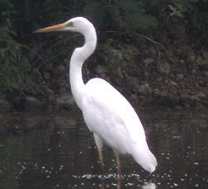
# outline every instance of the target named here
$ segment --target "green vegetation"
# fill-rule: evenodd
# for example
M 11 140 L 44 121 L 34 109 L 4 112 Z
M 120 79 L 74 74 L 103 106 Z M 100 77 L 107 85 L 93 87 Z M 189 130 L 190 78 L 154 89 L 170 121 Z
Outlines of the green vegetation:
M 45 69 L 49 61 L 59 65 L 63 61 L 71 47 L 67 50 L 60 52 L 61 47 L 65 44 L 58 39 L 63 36 L 58 37 L 53 35 L 47 36 L 46 44 L 40 43 L 38 36 L 32 35 L 32 31 L 42 26 L 66 20 L 74 16 L 85 16 L 94 22 L 97 27 L 98 31 L 104 32 L 101 39 L 101 43 L 105 43 L 105 33 L 110 32 L 124 33 L 129 36 L 136 33 L 148 36 L 159 41 L 163 36 L 170 37 L 176 33 L 185 34 L 190 37 L 190 41 L 195 41 L 196 46 L 202 48 L 207 48 L 208 44 L 207 36 L 208 32 L 208 0 L 128 0 L 87 0 L 89 1 L 79 0 L 75 1 L 69 0 L 38 0 L 34 1 L 30 0 L 19 1 L 11 0 L 0 0 L 0 88 L 1 92 L 6 93 L 16 91 L 23 93 L 41 93 L 42 89 L 38 91 L 38 85 L 41 83 L 47 83 L 51 73 L 50 68 Z M 71 37 L 69 41 L 74 41 Z M 44 53 L 40 52 L 44 49 Z
M 31 67 L 30 63 L 27 58 L 27 49 L 23 43 L 18 42 L 18 36 L 12 24 L 12 20 L 15 14 L 15 11 L 13 6 L 11 2 L 9 1 L 1 1 L 0 5 L 1 9 L 1 17 L 0 24 L 1 22 L 0 33 L 0 65 L 1 63 L 0 70 L 0 85 L 1 91 L 6 92 L 10 92 L 14 90 L 16 90 L 21 91 L 24 87 L 26 83 L 26 82 L 29 78 L 30 67 Z

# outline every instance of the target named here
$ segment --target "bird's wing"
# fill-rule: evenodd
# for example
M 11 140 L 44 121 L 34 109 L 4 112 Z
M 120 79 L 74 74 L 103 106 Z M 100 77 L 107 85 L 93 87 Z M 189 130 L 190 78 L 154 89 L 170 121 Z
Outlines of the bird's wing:
M 144 130 L 139 118 L 133 108 L 123 95 L 113 87 L 109 83 L 104 80 L 98 78 L 94 78 L 89 81 L 86 85 L 86 96 L 84 100 L 82 110 L 84 118 L 90 130 L 96 133 L 108 144 L 121 152 L 126 153 L 130 153 L 128 150 L 130 143 L 135 143 L 146 144 L 146 140 Z

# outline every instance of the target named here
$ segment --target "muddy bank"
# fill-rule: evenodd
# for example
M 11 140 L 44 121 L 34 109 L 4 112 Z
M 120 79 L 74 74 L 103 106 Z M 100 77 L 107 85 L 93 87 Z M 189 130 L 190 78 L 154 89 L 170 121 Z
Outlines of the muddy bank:
M 84 80 L 86 81 L 93 77 L 100 77 L 108 81 L 126 96 L 130 100 L 132 104 L 137 104 L 140 106 L 149 106 L 160 105 L 168 107 L 189 107 L 202 106 L 206 107 L 208 104 L 208 51 L 205 49 L 196 49 L 191 43 L 184 41 L 170 43 L 170 41 L 163 43 L 141 37 L 134 41 L 125 39 L 121 44 L 117 35 L 114 40 L 111 35 L 105 41 L 99 44 L 95 53 L 87 62 L 83 69 Z M 59 64 L 52 64 L 48 63 L 39 69 L 35 69 L 31 74 L 35 86 L 31 92 L 31 86 L 25 87 L 24 91 L 12 93 L 6 93 L 0 94 L 0 112 L 9 112 L 13 111 L 30 112 L 52 112 L 66 110 L 70 110 L 74 103 L 70 90 L 68 75 L 68 59 Z M 73 48 L 67 54 L 71 55 Z
M 47 112 L 18 112 L 0 113 L 0 135 L 5 135 L 12 134 L 16 135 L 23 134 L 34 129 L 52 129 L 57 128 L 61 129 L 68 128 L 76 128 L 77 126 L 82 120 L 81 114 L 78 113 L 78 110 L 75 109 L 74 111 L 65 111 L 53 113 Z
M 35 129 L 67 129 L 71 128 L 80 129 L 80 125 L 82 125 L 82 129 L 86 127 L 82 117 L 81 113 L 75 105 L 73 105 L 71 110 L 64 110 L 53 112 L 18 112 L 0 113 L 0 135 L 21 135 Z M 178 120 L 180 116 L 182 120 L 189 120 L 190 125 L 187 125 L 188 128 L 194 126 L 201 130 L 206 130 L 206 132 L 208 128 L 208 124 L 207 113 L 208 109 L 204 107 L 195 107 L 190 108 L 178 106 L 172 107 L 153 105 L 145 106 L 138 106 L 137 104 L 133 104 L 133 105 L 141 120 L 144 126 L 147 131 L 150 129 L 148 125 L 152 124 L 155 129 L 163 128 L 165 124 L 165 130 L 169 127 L 167 123 L 163 124 L 152 123 L 151 120 L 157 120 L 161 122 L 161 120 L 173 120 L 171 121 Z

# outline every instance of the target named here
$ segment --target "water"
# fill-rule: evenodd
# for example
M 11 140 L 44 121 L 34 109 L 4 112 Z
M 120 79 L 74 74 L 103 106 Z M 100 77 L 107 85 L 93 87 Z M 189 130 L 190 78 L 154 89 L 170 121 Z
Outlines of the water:
M 92 136 L 86 128 L 81 118 L 79 113 L 68 112 L 70 113 L 51 115 L 47 118 L 48 122 L 41 122 L 41 129 L 34 129 L 29 132 L 22 132 L 22 128 L 14 134 L 5 134 L 0 136 L 0 189 L 74 189 L 78 188 L 83 189 L 99 189 L 103 183 L 104 188 L 116 188 L 116 170 L 115 159 L 111 150 L 106 147 L 104 151 L 105 169 L 103 173 L 97 161 L 97 153 Z M 140 113 L 141 120 L 145 126 L 149 144 L 151 148 L 158 160 L 159 165 L 156 172 L 150 175 L 141 169 L 130 157 L 126 156 L 121 157 L 122 161 L 122 168 L 123 178 L 122 188 L 129 189 L 137 188 L 148 189 L 170 189 L 174 188 L 187 189 L 197 188 L 204 189 L 208 189 L 208 119 L 205 111 L 197 111 L 189 112 L 182 110 L 178 111 L 174 110 L 169 111 L 158 108 L 158 110 L 147 110 Z M 26 115 L 18 114 L 17 117 L 30 117 L 30 121 L 38 115 Z M 25 119 L 21 119 L 19 125 L 25 125 Z M 42 116 L 45 119 L 47 115 Z

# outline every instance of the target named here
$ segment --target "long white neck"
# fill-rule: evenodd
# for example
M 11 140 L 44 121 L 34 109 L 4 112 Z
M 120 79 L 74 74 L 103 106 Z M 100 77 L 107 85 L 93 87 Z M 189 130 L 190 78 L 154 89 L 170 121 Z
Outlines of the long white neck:
M 70 72 L 69 77 L 70 75 L 70 80 L 71 90 L 76 103 L 80 109 L 82 109 L 82 105 L 83 99 L 85 95 L 85 85 L 82 76 L 82 66 L 85 61 L 94 51 L 96 47 L 97 41 L 97 37 L 95 29 L 93 25 L 91 24 L 88 29 L 84 32 L 81 33 L 84 35 L 85 41 L 84 45 L 82 47 L 78 48 L 75 49 L 71 57 L 70 64 Z

